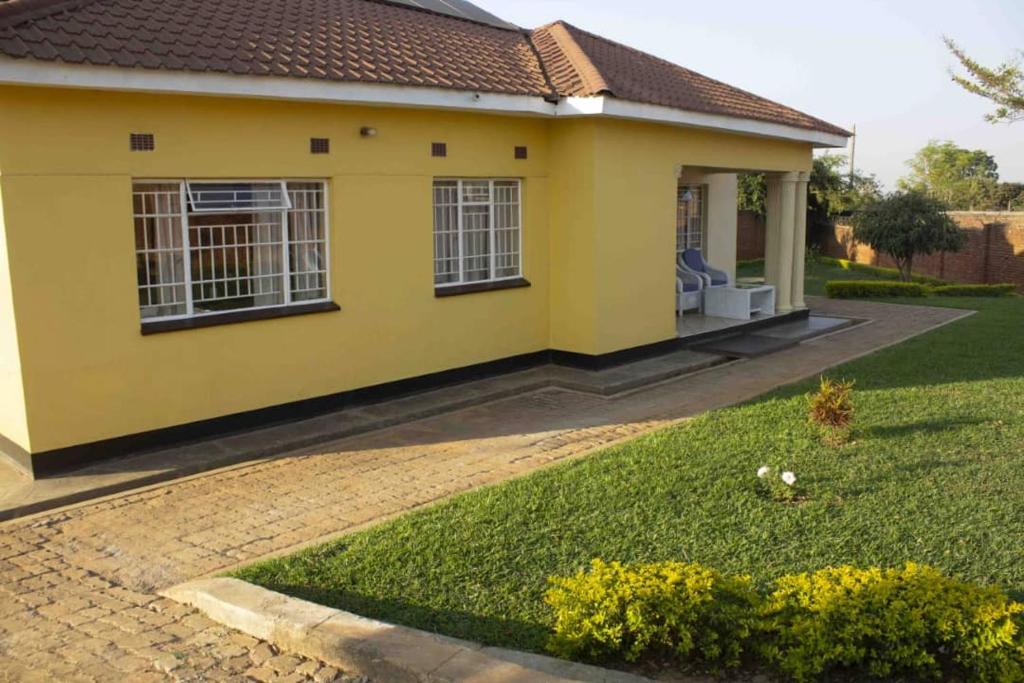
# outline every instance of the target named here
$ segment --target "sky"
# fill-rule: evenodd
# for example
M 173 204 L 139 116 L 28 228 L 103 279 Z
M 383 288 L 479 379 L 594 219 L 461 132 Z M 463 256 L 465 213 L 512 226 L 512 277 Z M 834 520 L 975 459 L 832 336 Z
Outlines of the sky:
M 983 116 L 993 108 L 987 100 L 964 91 L 948 77 L 955 60 L 941 41 L 948 34 L 980 62 L 996 66 L 1024 50 L 1024 0 L 854 0 L 846 2 L 796 0 L 691 2 L 675 0 L 473 0 L 476 4 L 509 21 L 530 28 L 558 19 L 665 58 L 701 73 L 846 127 L 857 125 L 856 167 L 861 171 L 875 174 L 890 190 L 907 171 L 906 161 L 931 139 L 951 140 L 962 147 L 985 150 L 996 158 L 1002 180 L 1024 182 L 1024 123 L 992 125 Z

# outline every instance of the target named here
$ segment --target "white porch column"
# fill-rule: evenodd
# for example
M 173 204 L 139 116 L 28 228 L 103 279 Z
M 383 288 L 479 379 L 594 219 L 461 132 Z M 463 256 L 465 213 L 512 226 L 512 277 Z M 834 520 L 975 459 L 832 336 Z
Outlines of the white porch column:
M 799 174 L 794 172 L 768 176 L 766 206 L 767 212 L 765 270 L 766 282 L 776 288 L 776 312 L 790 312 L 794 306 L 792 301 L 796 208 L 796 187 Z
M 781 269 L 779 264 L 782 217 L 782 185 L 779 175 L 769 174 L 766 177 L 766 224 L 765 247 L 765 277 L 766 283 L 773 286 L 778 290 Z
M 804 296 L 806 244 L 808 191 L 809 173 L 801 172 L 795 185 L 795 221 L 793 251 L 792 280 L 791 296 L 793 308 L 800 309 L 806 308 Z

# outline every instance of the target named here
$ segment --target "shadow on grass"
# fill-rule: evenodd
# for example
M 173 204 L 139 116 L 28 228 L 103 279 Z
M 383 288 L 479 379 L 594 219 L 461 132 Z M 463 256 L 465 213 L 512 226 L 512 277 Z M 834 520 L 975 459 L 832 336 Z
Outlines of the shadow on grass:
M 504 619 L 448 609 L 412 604 L 396 598 L 380 598 L 342 589 L 325 589 L 308 586 L 267 581 L 257 583 L 264 588 L 304 600 L 353 613 L 363 617 L 406 626 L 428 632 L 494 646 L 506 647 L 546 654 L 545 645 L 551 631 L 546 625 L 517 620 Z
M 929 435 L 957 431 L 964 427 L 985 424 L 988 420 L 975 417 L 961 417 L 959 418 L 946 418 L 939 420 L 925 420 L 907 423 L 890 425 L 876 425 L 859 430 L 858 434 L 865 437 L 880 438 L 898 438 L 921 434 Z

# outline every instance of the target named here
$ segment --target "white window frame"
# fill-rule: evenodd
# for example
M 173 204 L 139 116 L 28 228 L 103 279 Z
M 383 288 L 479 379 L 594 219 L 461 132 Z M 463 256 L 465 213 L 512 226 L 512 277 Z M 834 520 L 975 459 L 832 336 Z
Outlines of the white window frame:
M 686 249 L 691 248 L 686 236 L 690 233 L 689 216 L 685 218 L 687 222 L 685 226 L 680 226 L 680 203 L 679 196 L 686 190 L 698 192 L 700 226 L 699 233 L 699 247 L 697 247 L 706 258 L 707 254 L 708 230 L 708 185 L 699 183 L 679 182 L 677 189 L 677 236 L 676 255 L 677 261 Z M 681 243 L 679 237 L 684 238 Z
M 435 246 L 434 258 L 435 268 L 432 274 L 435 289 L 440 289 L 468 285 L 518 280 L 524 278 L 523 234 L 524 230 L 523 219 L 523 183 L 521 178 L 491 177 L 439 177 L 433 179 L 431 184 L 432 212 L 436 208 L 433 202 L 433 190 L 436 183 L 456 183 L 457 203 L 457 227 L 459 278 L 456 282 L 436 283 L 436 263 L 437 255 Z M 465 280 L 465 260 L 463 247 L 464 239 L 463 214 L 463 182 L 484 182 L 488 182 L 489 200 L 488 226 L 489 234 L 489 278 L 469 281 Z M 513 275 L 496 277 L 496 259 L 495 196 L 494 189 L 495 183 L 515 183 L 518 197 L 517 208 L 518 237 L 517 242 L 518 272 Z M 436 225 L 431 225 L 432 235 L 436 233 Z
M 180 202 L 186 313 L 175 315 L 146 317 L 141 319 L 142 324 L 241 313 L 258 310 L 279 309 L 331 301 L 331 260 L 330 237 L 331 229 L 330 214 L 329 183 L 323 178 L 244 179 L 196 178 L 173 178 L 167 179 L 139 178 L 131 180 L 133 188 L 139 185 L 169 185 L 178 184 Z M 195 312 L 192 285 L 191 251 L 189 219 L 191 196 L 189 187 L 191 183 L 201 184 L 205 182 L 222 184 L 239 183 L 280 183 L 285 192 L 284 197 L 285 208 L 263 209 L 229 209 L 192 211 L 193 214 L 202 215 L 250 211 L 280 214 L 282 223 L 282 269 L 283 303 L 218 311 Z M 317 299 L 304 299 L 296 302 L 292 302 L 290 250 L 288 212 L 293 209 L 286 190 L 289 183 L 317 183 L 322 187 L 324 223 L 325 296 Z
M 200 214 L 234 213 L 250 210 L 270 213 L 276 211 L 288 210 L 292 208 L 287 189 L 287 182 L 300 182 L 295 180 L 229 180 L 185 179 L 184 184 L 190 205 L 194 207 L 191 213 Z M 209 208 L 202 205 L 201 186 L 212 184 L 222 185 L 239 184 L 246 184 L 272 186 L 277 185 L 281 198 L 281 206 L 272 205 L 263 207 L 256 205 L 249 207 L 240 206 L 221 208 Z

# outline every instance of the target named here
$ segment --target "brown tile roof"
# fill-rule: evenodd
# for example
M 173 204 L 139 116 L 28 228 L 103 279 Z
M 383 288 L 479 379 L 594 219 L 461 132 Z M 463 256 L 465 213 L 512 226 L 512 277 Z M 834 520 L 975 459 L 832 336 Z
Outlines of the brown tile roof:
M 296 77 L 330 80 L 429 86 L 514 94 L 543 95 L 551 91 L 525 34 L 382 2 L 361 0 L 96 0 L 61 4 L 45 0 L 13 0 L 8 8 L 49 6 L 49 13 L 30 15 L 27 21 L 0 13 L 0 52 L 12 56 L 85 64 Z
M 664 106 L 677 109 L 778 123 L 842 135 L 848 134 L 845 130 L 806 114 L 705 76 L 662 59 L 582 30 L 564 22 L 556 22 L 533 31 L 533 40 L 545 62 L 549 76 L 559 93 L 565 95 L 591 96 L 605 93 L 624 100 Z
M 379 0 L 7 0 L 0 0 L 0 55 L 77 64 L 288 77 L 434 87 L 533 96 L 609 94 L 619 99 L 777 123 L 842 135 L 846 132 L 828 123 L 559 21 L 531 32 L 507 29 Z

